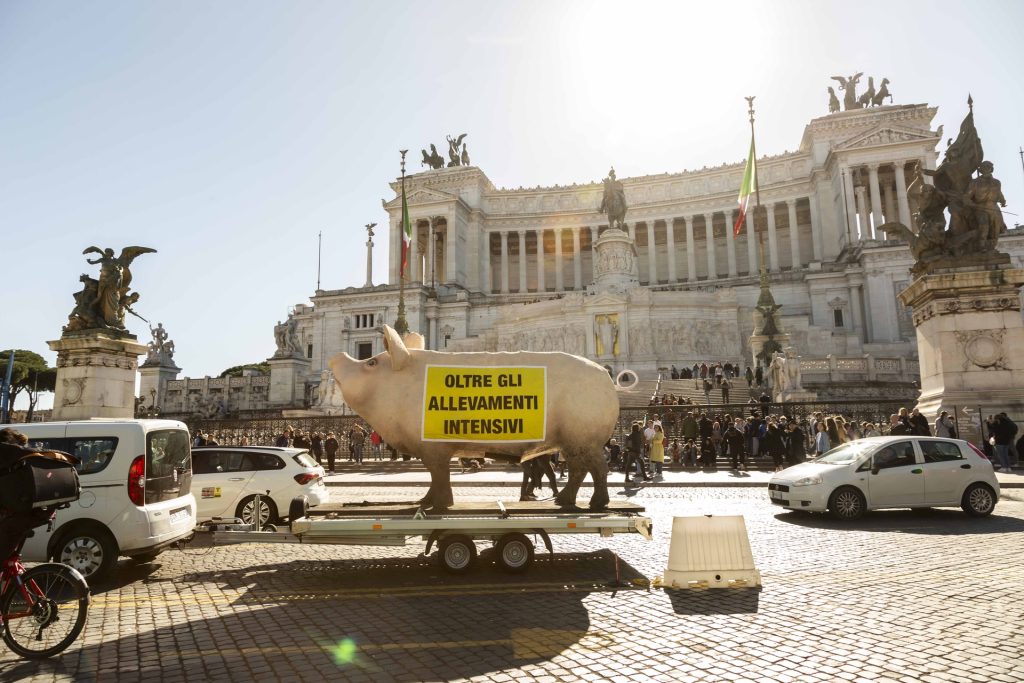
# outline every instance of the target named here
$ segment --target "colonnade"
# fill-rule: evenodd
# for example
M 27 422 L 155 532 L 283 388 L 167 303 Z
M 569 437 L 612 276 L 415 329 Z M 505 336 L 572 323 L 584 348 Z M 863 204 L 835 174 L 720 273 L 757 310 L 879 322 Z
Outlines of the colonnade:
M 885 240 L 886 236 L 877 229 L 884 223 L 898 221 L 908 227 L 912 227 L 912 210 L 907 190 L 907 163 L 922 163 L 927 168 L 931 165 L 926 158 L 882 163 L 840 165 L 845 205 L 846 242 L 870 239 Z
M 628 223 L 628 230 L 638 247 L 640 281 L 646 284 L 670 284 L 731 278 L 759 272 L 758 239 L 754 231 L 747 229 L 752 223 L 749 214 L 740 236 L 734 236 L 735 210 L 728 209 L 667 218 L 641 219 Z M 593 280 L 593 271 L 584 274 L 584 264 L 593 265 L 593 247 L 604 225 L 585 225 L 561 228 L 491 230 L 484 233 L 484 245 L 488 258 L 482 289 L 489 293 L 580 290 Z M 801 197 L 764 203 L 757 225 L 765 230 L 766 265 L 771 272 L 800 269 L 810 261 L 822 259 L 822 241 L 815 197 Z M 779 251 L 780 236 L 788 239 L 788 249 L 784 258 Z M 745 266 L 737 259 L 740 251 L 746 252 Z M 775 215 L 784 210 L 781 226 Z M 798 222 L 798 210 L 804 214 L 803 223 Z M 553 270 L 553 283 L 547 276 Z

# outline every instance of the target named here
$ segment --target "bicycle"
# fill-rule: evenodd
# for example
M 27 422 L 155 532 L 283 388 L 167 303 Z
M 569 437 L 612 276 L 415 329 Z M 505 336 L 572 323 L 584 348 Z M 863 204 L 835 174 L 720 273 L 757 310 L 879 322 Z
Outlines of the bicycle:
M 3 641 L 18 655 L 27 659 L 42 659 L 60 653 L 73 643 L 83 630 L 88 612 L 89 586 L 77 570 L 61 563 L 45 563 L 26 569 L 21 560 L 21 551 L 25 542 L 34 532 L 30 529 L 25 532 L 14 550 L 4 562 L 0 576 L 0 627 Z M 52 514 L 49 522 L 52 528 L 53 519 Z

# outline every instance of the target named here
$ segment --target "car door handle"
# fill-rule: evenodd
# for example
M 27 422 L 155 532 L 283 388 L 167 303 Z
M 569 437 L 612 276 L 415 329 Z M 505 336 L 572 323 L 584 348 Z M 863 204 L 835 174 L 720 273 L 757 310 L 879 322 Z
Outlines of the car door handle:
M 922 469 L 918 468 L 919 469 L 915 469 L 911 470 L 911 473 L 917 474 L 921 474 L 923 471 Z
M 229 478 L 229 481 L 245 481 L 245 478 Z
M 970 469 L 973 467 L 969 464 L 964 464 L 959 467 L 962 469 Z

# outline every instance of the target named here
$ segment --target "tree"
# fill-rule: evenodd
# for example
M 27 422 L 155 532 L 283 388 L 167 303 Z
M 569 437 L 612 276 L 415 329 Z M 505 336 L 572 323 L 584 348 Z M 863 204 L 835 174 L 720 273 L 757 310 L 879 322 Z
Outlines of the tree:
M 17 397 L 22 391 L 26 391 L 29 401 L 28 420 L 30 420 L 40 391 L 53 391 L 55 387 L 56 369 L 49 367 L 45 359 L 40 355 L 32 351 L 21 349 L 15 349 L 10 392 L 10 404 L 12 408 Z M 10 357 L 11 349 L 0 352 L 0 372 L 6 372 L 7 361 Z
M 270 366 L 268 362 L 264 361 L 263 362 L 234 366 L 222 372 L 218 377 L 239 377 L 243 375 L 243 370 L 250 369 L 256 370 L 265 375 L 270 375 Z

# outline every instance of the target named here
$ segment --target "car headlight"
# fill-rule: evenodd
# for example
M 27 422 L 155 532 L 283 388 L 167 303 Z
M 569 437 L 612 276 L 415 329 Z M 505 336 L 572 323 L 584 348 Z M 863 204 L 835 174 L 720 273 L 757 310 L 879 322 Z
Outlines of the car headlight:
M 820 475 L 813 475 L 811 476 L 804 477 L 793 482 L 791 486 L 804 486 L 817 485 L 821 484 L 823 480 Z

